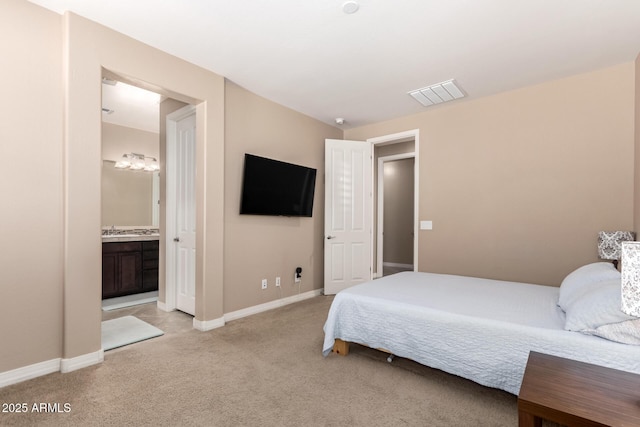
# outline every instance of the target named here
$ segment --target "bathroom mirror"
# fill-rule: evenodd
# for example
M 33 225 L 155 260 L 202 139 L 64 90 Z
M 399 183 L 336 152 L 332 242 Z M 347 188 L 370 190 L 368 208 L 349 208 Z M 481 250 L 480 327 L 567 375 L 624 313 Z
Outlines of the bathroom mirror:
M 104 77 L 102 84 L 102 127 L 101 131 L 102 153 L 102 227 L 112 227 L 159 228 L 159 173 L 141 170 L 115 168 L 115 163 L 122 160 L 125 154 L 127 158 L 146 162 L 152 158 L 159 159 L 159 107 L 160 95 L 131 85 Z
M 136 226 L 141 227 L 158 226 L 159 208 L 158 198 L 159 190 L 159 173 L 119 169 L 114 167 L 115 162 L 110 160 L 104 160 L 102 166 L 102 225 L 106 227 L 114 226 Z

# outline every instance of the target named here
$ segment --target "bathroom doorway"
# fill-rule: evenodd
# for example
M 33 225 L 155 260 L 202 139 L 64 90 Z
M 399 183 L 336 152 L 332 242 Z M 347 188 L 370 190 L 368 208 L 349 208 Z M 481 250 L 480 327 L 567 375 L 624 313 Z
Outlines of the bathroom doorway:
M 102 261 L 102 306 L 104 311 L 157 301 L 159 292 L 160 186 L 160 142 L 159 109 L 162 95 L 104 75 L 102 79 L 102 115 L 101 138 L 102 167 L 101 175 Z
M 195 197 L 194 191 L 196 107 L 135 85 L 104 69 L 103 88 L 102 150 L 103 154 L 102 214 L 103 252 L 106 243 L 124 243 L 124 253 L 120 253 L 117 245 L 108 245 L 112 250 L 103 256 L 103 278 L 116 282 L 120 294 L 106 302 L 103 294 L 103 306 L 121 308 L 154 302 L 163 311 L 181 310 L 193 317 L 195 310 Z M 181 270 L 190 281 L 190 304 L 176 306 L 177 295 L 182 287 L 171 273 L 176 271 L 173 267 L 181 258 L 175 250 L 173 239 L 179 234 L 184 244 L 190 242 L 190 268 Z M 186 133 L 190 135 L 191 147 L 176 157 L 184 160 L 183 154 L 190 154 L 190 164 L 184 167 L 182 176 L 175 176 L 176 163 L 168 165 L 170 154 L 175 152 L 176 123 L 188 123 L 192 126 Z M 191 210 L 189 216 L 190 236 L 178 233 L 176 222 L 182 215 L 167 210 L 167 206 L 173 206 L 189 195 Z M 121 159 L 125 161 L 137 158 L 156 165 L 159 170 L 148 172 L 144 167 L 135 169 L 115 167 Z M 115 174 L 125 184 L 115 188 L 110 177 Z M 185 181 L 191 183 L 190 191 L 183 185 Z M 173 197 L 172 202 L 168 204 L 168 197 Z M 133 181 L 145 183 L 136 185 Z

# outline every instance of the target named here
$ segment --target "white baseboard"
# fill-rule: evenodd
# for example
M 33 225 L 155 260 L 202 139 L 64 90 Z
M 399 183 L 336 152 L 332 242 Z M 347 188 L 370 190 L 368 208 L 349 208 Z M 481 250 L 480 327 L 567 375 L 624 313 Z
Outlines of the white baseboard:
M 104 358 L 104 353 L 101 348 L 99 351 L 68 359 L 64 359 L 58 358 L 22 367 L 12 370 L 0 373 L 0 388 L 52 373 L 57 372 L 67 373 L 79 369 L 103 362 Z
M 389 267 L 408 268 L 413 269 L 413 264 L 391 263 L 393 262 L 383 262 L 383 266 Z
M 273 309 L 318 296 L 322 294 L 322 289 L 318 289 L 276 300 L 262 304 L 224 314 L 224 320 L 229 321 L 238 319 Z
M 61 359 L 60 370 L 62 373 L 66 373 L 70 372 L 86 367 L 96 364 L 104 362 L 104 353 L 103 349 L 98 350 L 98 351 L 67 359 Z
M 157 307 L 161 310 L 166 312 L 175 311 L 175 309 L 170 309 L 166 303 L 158 300 L 157 303 Z
M 42 362 L 0 373 L 0 388 L 41 376 L 56 372 L 68 373 L 79 369 L 104 362 L 104 352 L 101 348 L 99 351 L 94 352 L 68 359 L 62 359 L 58 358 Z M 206 321 L 201 321 L 194 318 L 193 323 L 194 328 L 202 331 L 206 331 L 218 328 L 224 326 L 227 321 L 235 320 L 252 315 L 322 295 L 323 289 L 314 290 L 239 310 L 225 314 L 222 318 Z M 164 303 L 158 301 L 158 307 L 164 310 Z
M 61 361 L 62 360 L 59 358 L 49 360 L 26 366 L 0 373 L 0 388 L 52 373 L 60 371 Z
M 215 319 L 207 321 L 202 321 L 195 318 L 193 320 L 193 327 L 198 330 L 203 331 L 207 331 L 224 326 L 229 321 L 234 320 L 249 316 L 297 302 L 318 296 L 322 294 L 322 289 L 315 290 L 273 301 L 224 314 L 222 318 Z
M 223 317 L 216 319 L 205 321 L 197 320 L 194 316 L 193 321 L 193 327 L 198 330 L 203 331 L 207 331 L 215 329 L 221 327 L 225 325 L 225 318 Z

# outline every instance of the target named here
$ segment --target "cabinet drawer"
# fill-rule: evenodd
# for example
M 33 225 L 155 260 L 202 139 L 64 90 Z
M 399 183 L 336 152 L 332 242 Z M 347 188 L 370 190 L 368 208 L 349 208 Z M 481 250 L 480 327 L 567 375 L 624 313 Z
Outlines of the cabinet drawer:
M 159 241 L 157 240 L 153 240 L 151 241 L 143 241 L 142 243 L 143 247 L 143 251 L 154 250 L 156 250 L 156 252 L 159 248 Z
M 142 250 L 141 242 L 109 242 L 102 244 L 102 249 L 103 253 L 127 252 L 140 251 Z

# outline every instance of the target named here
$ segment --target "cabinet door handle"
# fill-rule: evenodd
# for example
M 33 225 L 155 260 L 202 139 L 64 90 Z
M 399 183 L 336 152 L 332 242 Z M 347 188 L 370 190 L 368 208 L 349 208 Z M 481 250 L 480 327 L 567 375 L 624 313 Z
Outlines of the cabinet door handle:
M 178 237 L 176 237 L 172 240 L 175 242 L 180 242 L 180 238 Z
M 326 237 L 328 238 L 326 239 L 332 239 L 336 238 L 336 236 L 332 236 L 330 235 Z

